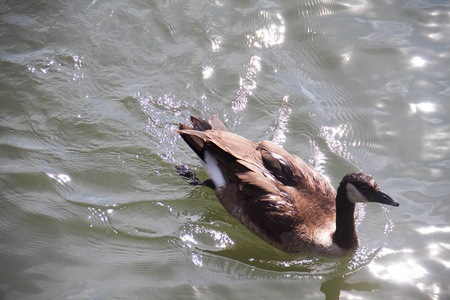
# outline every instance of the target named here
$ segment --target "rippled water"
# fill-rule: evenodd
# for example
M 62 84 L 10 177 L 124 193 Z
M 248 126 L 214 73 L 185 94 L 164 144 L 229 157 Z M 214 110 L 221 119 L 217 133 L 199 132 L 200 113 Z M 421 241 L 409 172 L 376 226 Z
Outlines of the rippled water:
M 276 298 L 350 299 L 446 299 L 450 297 L 450 207 L 448 203 L 450 192 L 450 6 L 447 1 L 187 1 L 3 1 L 0 5 L 0 146 L 0 299 L 270 299 Z M 190 114 L 206 117 L 214 113 L 223 119 L 229 129 L 252 140 L 270 139 L 313 165 L 336 186 L 344 174 L 360 170 L 372 174 L 384 191 L 401 203 L 399 208 L 366 205 L 357 206 L 357 228 L 362 244 L 354 256 L 334 259 L 282 254 L 252 235 L 223 209 L 211 190 L 187 185 L 174 171 L 173 163 L 187 163 L 204 179 L 206 174 L 193 154 L 175 132 L 178 122 L 187 122 Z

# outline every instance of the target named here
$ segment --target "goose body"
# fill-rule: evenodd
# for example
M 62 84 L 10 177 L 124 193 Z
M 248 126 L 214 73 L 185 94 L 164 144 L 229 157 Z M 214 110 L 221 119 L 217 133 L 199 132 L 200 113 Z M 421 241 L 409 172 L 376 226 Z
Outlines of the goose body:
M 217 117 L 211 116 L 210 122 L 191 116 L 192 126 L 180 124 L 179 134 L 199 157 L 210 179 L 204 184 L 214 189 L 217 197 L 226 210 L 260 238 L 275 247 L 287 253 L 300 253 L 327 256 L 341 256 L 352 252 L 358 247 L 358 238 L 355 230 L 354 217 L 355 202 L 376 202 L 396 206 L 400 205 L 381 191 L 371 176 L 361 173 L 346 174 L 336 191 L 325 178 L 295 155 L 291 155 L 278 145 L 270 141 L 252 142 L 238 135 L 228 132 L 222 122 Z

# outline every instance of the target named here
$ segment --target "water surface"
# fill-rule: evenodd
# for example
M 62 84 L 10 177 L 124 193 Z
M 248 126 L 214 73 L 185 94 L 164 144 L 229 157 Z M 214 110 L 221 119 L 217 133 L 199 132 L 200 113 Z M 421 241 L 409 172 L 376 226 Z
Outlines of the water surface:
M 450 81 L 449 60 L 450 5 L 445 1 L 177 1 L 4 1 L 0 6 L 0 148 L 0 299 L 256 299 L 339 299 L 445 299 L 450 297 L 449 277 L 450 259 L 450 169 Z M 335 187 L 346 173 L 360 171 L 372 174 L 384 191 L 401 203 L 399 208 L 363 204 L 357 207 L 357 228 L 362 244 L 354 256 L 332 259 L 283 254 L 255 237 L 225 212 L 211 190 L 187 185 L 174 171 L 173 163 L 187 163 L 204 179 L 206 175 L 194 154 L 174 132 L 180 122 L 188 122 L 190 114 L 205 117 L 214 114 L 221 118 L 229 129 L 252 140 L 272 140 L 318 169 Z

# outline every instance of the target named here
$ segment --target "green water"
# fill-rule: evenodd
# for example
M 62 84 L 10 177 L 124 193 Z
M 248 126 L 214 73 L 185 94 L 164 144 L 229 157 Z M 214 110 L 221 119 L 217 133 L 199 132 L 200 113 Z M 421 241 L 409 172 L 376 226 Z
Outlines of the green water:
M 0 12 L 0 299 L 336 299 L 404 299 L 448 299 L 450 295 L 450 206 L 448 202 L 450 191 L 450 5 L 445 1 L 146 1 L 1 1 Z M 357 228 L 361 244 L 354 256 L 331 259 L 282 254 L 252 235 L 223 209 L 211 190 L 186 184 L 174 171 L 173 163 L 187 163 L 204 179 L 206 175 L 194 154 L 174 132 L 180 122 L 187 123 L 190 114 L 205 117 L 218 114 L 229 129 L 252 140 L 270 139 L 315 167 L 336 186 L 346 173 L 360 171 L 372 174 L 382 189 L 401 204 L 398 208 L 364 204 L 357 207 Z

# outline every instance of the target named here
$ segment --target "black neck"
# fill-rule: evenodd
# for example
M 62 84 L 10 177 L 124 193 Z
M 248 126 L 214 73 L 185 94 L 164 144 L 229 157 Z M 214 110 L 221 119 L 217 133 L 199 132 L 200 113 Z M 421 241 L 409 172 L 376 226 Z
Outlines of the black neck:
M 346 189 L 344 184 L 341 184 L 338 189 L 336 199 L 336 230 L 333 236 L 333 242 L 343 249 L 353 249 L 357 247 L 358 243 L 358 239 L 355 228 L 354 218 L 354 214 L 355 204 L 350 202 L 347 198 L 347 194 Z

